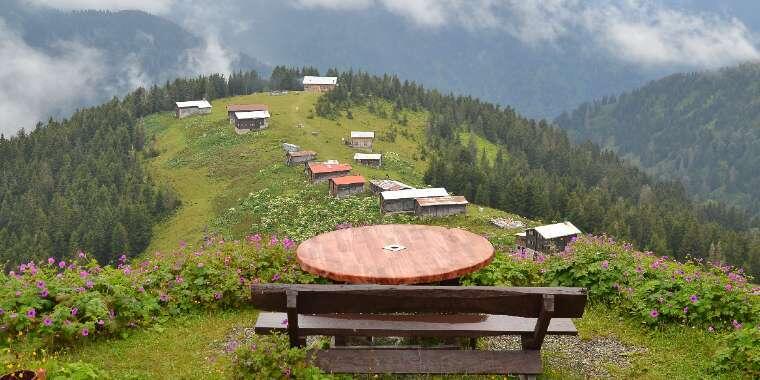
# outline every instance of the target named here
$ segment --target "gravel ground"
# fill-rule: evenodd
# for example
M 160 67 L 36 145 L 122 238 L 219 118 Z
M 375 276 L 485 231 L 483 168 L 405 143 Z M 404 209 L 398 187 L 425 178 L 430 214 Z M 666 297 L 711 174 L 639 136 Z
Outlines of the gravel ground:
M 607 369 L 611 366 L 621 368 L 625 368 L 631 366 L 631 356 L 646 352 L 646 348 L 625 345 L 613 337 L 598 337 L 585 341 L 580 339 L 576 336 L 546 336 L 542 351 L 550 355 L 545 356 L 548 366 L 563 368 L 586 378 L 613 378 Z M 520 341 L 518 336 L 499 336 L 501 337 L 485 338 L 481 340 L 484 349 L 503 350 L 515 350 L 520 349 Z
M 631 357 L 646 352 L 646 348 L 626 345 L 612 337 L 597 337 L 584 341 L 575 336 L 546 336 L 542 350 L 545 354 L 545 364 L 556 368 L 560 368 L 590 379 L 603 379 L 614 378 L 607 369 L 611 367 L 624 368 L 631 366 Z M 254 334 L 254 328 L 240 326 L 234 329 L 223 339 L 210 343 L 214 350 L 221 352 L 229 352 L 234 350 L 235 342 L 244 342 L 250 339 Z M 479 347 L 483 349 L 498 350 L 520 350 L 520 338 L 516 336 L 499 336 L 480 339 Z M 390 337 L 376 340 L 375 344 L 389 345 L 400 344 L 401 339 Z M 308 337 L 307 346 L 314 346 L 319 340 L 324 341 L 328 337 Z

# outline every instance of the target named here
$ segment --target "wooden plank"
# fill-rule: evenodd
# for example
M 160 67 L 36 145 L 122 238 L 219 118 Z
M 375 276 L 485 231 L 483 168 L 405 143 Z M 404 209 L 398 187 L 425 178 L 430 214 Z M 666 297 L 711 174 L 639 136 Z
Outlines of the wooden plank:
M 542 374 L 542 365 L 539 351 L 488 351 L 466 350 L 353 350 L 342 349 L 338 350 L 315 350 L 311 354 L 316 366 L 330 373 L 370 373 L 383 374 L 387 373 L 404 374 L 419 374 L 423 373 L 438 374 Z
M 298 285 L 276 284 L 253 284 L 252 289 L 251 303 L 260 310 L 273 311 L 285 311 L 285 290 L 294 289 L 298 291 L 298 312 L 302 314 L 357 313 L 468 313 L 495 314 L 537 318 L 541 310 L 544 295 L 554 295 L 554 318 L 580 318 L 583 314 L 587 298 L 585 289 L 579 288 L 548 287 L 508 288 L 474 286 L 468 287 L 438 286 L 339 285 Z
M 304 242 L 297 248 L 297 261 L 305 271 L 340 282 L 371 284 L 413 284 L 437 282 L 460 277 L 488 265 L 493 257 L 494 249 L 490 242 L 483 237 L 461 229 L 419 225 L 375 225 L 334 231 L 319 235 Z M 386 245 L 397 244 L 407 247 L 402 252 L 391 252 L 383 249 Z
M 326 315 L 298 315 L 299 331 L 302 336 L 324 335 L 331 336 L 384 336 L 447 337 L 471 337 L 533 334 L 537 319 L 499 315 L 394 315 L 350 314 Z M 288 317 L 284 312 L 260 312 L 255 325 L 255 333 L 260 334 L 269 334 L 275 332 L 284 332 L 288 329 L 283 321 Z M 550 335 L 577 335 L 577 330 L 571 319 L 561 318 L 552 318 L 546 333 Z

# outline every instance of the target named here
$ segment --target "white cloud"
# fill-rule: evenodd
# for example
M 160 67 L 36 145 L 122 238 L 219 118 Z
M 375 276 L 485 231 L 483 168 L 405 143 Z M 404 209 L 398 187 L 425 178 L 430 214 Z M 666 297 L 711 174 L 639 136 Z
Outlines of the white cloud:
M 744 61 L 760 59 L 756 38 L 739 19 L 708 13 L 696 13 L 678 10 L 647 0 L 595 1 L 566 0 L 328 0 L 293 0 L 296 6 L 337 10 L 381 8 L 398 15 L 421 27 L 437 28 L 453 24 L 472 30 L 487 29 L 505 32 L 528 44 L 551 44 L 563 37 L 576 34 L 589 39 L 598 46 L 622 60 L 645 65 L 684 65 L 693 67 L 710 68 Z
M 17 33 L 7 27 L 4 21 L 0 20 L 0 55 L 0 113 L 3 117 L 0 123 L 0 131 L 6 135 L 14 134 L 20 129 L 32 130 L 37 121 L 46 120 L 51 115 L 70 111 L 97 97 L 96 90 L 104 75 L 104 61 L 99 51 L 71 42 L 60 42 L 53 47 L 61 54 L 50 55 L 28 46 Z
M 36 6 L 42 6 L 56 9 L 67 10 L 93 9 L 102 10 L 110 10 L 114 11 L 121 10 L 140 10 L 151 13 L 159 14 L 163 14 L 171 10 L 175 0 L 23 0 L 28 4 Z

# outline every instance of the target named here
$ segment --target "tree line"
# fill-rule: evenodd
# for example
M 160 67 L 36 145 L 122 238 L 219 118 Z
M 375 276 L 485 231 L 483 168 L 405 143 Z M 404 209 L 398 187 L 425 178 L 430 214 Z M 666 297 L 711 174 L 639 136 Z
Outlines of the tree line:
M 642 249 L 677 258 L 691 257 L 725 261 L 741 266 L 754 273 L 760 273 L 760 236 L 751 217 L 740 209 L 715 202 L 700 204 L 691 199 L 681 182 L 656 180 L 611 152 L 589 142 L 578 144 L 572 143 L 564 132 L 553 127 L 546 122 L 526 119 L 509 107 L 502 107 L 470 97 L 445 94 L 393 76 L 372 76 L 366 73 L 349 71 L 340 74 L 338 88 L 320 98 L 315 108 L 318 115 L 332 118 L 353 106 L 370 104 L 376 97 L 391 102 L 395 109 L 427 110 L 429 114 L 426 149 L 432 157 L 424 179 L 429 185 L 445 187 L 478 203 L 549 222 L 570 219 L 586 232 L 605 233 L 633 242 Z M 467 145 L 462 141 L 465 132 L 479 136 L 497 145 L 499 153 L 491 160 L 470 137 Z

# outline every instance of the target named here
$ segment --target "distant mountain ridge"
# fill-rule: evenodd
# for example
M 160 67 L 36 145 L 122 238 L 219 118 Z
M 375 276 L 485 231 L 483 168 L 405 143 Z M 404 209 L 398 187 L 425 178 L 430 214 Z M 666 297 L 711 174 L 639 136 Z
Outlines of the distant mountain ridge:
M 641 88 L 614 97 L 607 97 L 582 105 L 572 112 L 564 113 L 556 119 L 556 124 L 567 132 L 576 141 L 589 140 L 616 151 L 622 156 L 631 160 L 647 171 L 661 178 L 677 179 L 683 182 L 688 190 L 702 199 L 720 200 L 747 209 L 756 214 L 760 211 L 760 63 L 750 63 L 714 71 L 672 75 L 650 83 Z

